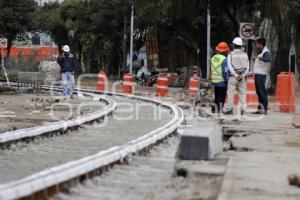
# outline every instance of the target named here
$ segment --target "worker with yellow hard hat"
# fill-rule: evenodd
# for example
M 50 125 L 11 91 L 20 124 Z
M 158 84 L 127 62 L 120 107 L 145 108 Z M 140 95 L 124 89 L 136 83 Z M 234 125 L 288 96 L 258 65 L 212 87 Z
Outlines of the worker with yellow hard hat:
M 215 97 L 214 104 L 212 108 L 212 112 L 215 113 L 221 113 L 223 112 L 223 108 L 226 98 L 227 92 L 228 72 L 227 59 L 227 55 L 230 50 L 229 45 L 225 42 L 220 42 L 216 48 L 216 54 L 212 57 L 211 62 L 211 81 L 214 86 Z

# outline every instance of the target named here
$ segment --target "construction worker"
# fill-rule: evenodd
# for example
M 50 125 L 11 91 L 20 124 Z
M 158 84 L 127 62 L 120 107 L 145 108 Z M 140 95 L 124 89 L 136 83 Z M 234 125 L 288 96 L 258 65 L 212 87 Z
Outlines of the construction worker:
M 228 84 L 228 100 L 225 106 L 224 110 L 224 114 L 229 115 L 233 115 L 234 98 L 236 90 L 237 90 L 238 95 L 240 104 L 241 104 L 241 113 L 243 116 L 246 112 L 247 105 L 246 102 L 247 89 L 246 80 L 247 75 L 249 72 L 249 60 L 248 55 L 244 52 L 242 50 L 243 44 L 243 40 L 238 37 L 233 40 L 233 48 L 234 50 L 228 55 L 227 60 L 228 67 L 230 75 L 229 77 Z
M 74 77 L 76 66 L 76 62 L 74 57 L 70 52 L 70 47 L 67 45 L 66 45 L 62 47 L 63 53 L 58 57 L 57 61 L 61 68 L 62 78 L 62 80 L 63 94 L 66 99 L 71 98 L 73 98 L 73 94 L 75 83 L 75 77 Z
M 227 92 L 228 72 L 227 60 L 226 58 L 228 53 L 230 49 L 227 43 L 225 42 L 220 42 L 216 48 L 216 55 L 213 56 L 211 60 L 211 82 L 213 83 L 214 87 L 215 94 L 215 98 L 214 102 L 215 104 L 212 108 L 212 112 L 215 113 L 219 113 L 223 112 L 223 108 L 226 98 Z
M 266 86 L 266 81 L 269 74 L 270 67 L 271 61 L 271 54 L 267 47 L 266 46 L 266 39 L 264 38 L 259 38 L 256 42 L 256 47 L 259 53 L 255 61 L 254 67 L 255 81 L 256 91 L 259 99 L 259 103 L 258 110 L 253 114 L 263 114 L 267 115 L 268 111 L 268 96 Z

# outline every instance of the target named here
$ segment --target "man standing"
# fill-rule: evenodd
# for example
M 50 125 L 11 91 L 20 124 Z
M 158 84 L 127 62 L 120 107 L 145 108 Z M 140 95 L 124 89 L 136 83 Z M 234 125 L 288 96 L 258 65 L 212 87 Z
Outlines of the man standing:
M 61 68 L 62 78 L 62 80 L 63 94 L 65 98 L 73 98 L 73 92 L 75 84 L 75 79 L 74 75 L 76 67 L 76 64 L 74 56 L 70 53 L 70 47 L 67 45 L 66 45 L 62 47 L 63 53 L 58 57 L 57 61 Z
M 211 80 L 214 86 L 215 95 L 215 99 L 214 101 L 215 105 L 213 106 L 212 111 L 214 113 L 222 113 L 223 111 L 223 107 L 226 99 L 227 91 L 228 73 L 228 69 L 226 56 L 230 49 L 227 43 L 225 42 L 220 42 L 216 48 L 216 55 L 213 56 L 211 60 Z
M 241 38 L 238 37 L 233 40 L 233 46 L 234 50 L 229 54 L 227 60 L 228 66 L 230 73 L 230 75 L 228 83 L 228 101 L 225 106 L 224 111 L 225 115 L 232 115 L 233 113 L 234 99 L 236 89 L 238 94 L 238 95 L 242 110 L 241 109 L 241 114 L 244 115 L 246 111 L 247 106 L 246 101 L 247 90 L 246 79 L 247 75 L 249 72 L 249 60 L 248 55 L 244 52 L 242 51 L 243 41 Z
M 266 82 L 267 78 L 270 68 L 271 60 L 271 56 L 270 52 L 266 46 L 266 39 L 264 38 L 259 38 L 256 43 L 256 47 L 258 51 L 258 55 L 255 61 L 254 67 L 255 81 L 256 91 L 259 99 L 259 103 L 258 110 L 253 114 L 263 114 L 267 115 L 268 111 L 268 96 L 266 86 Z

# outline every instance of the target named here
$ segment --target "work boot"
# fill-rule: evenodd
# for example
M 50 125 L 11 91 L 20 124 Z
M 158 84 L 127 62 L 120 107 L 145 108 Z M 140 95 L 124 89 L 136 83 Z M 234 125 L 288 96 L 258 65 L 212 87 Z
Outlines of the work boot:
M 263 113 L 261 111 L 257 111 L 250 114 L 259 115 Z
M 253 113 L 251 114 L 258 115 L 267 115 L 268 113 L 268 111 L 259 110 Z
M 233 115 L 233 110 L 228 111 L 224 112 L 224 115 Z
M 241 114 L 242 116 L 246 115 L 246 111 L 243 109 L 242 111 L 241 109 Z
M 216 112 L 215 106 L 211 106 L 211 113 L 215 114 Z

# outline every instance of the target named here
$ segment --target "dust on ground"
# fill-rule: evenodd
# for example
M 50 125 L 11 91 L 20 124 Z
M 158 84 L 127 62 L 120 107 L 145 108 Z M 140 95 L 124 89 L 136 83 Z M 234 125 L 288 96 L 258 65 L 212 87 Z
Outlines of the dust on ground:
M 86 114 L 92 111 L 91 107 L 87 106 L 82 106 L 83 99 L 76 97 L 67 101 L 58 93 L 54 96 L 49 94 L 50 93 L 46 93 L 28 94 L 0 94 L 0 133 L 11 131 L 23 128 L 27 128 L 36 126 L 51 122 L 69 119 L 79 115 Z M 87 99 L 84 99 L 85 104 Z M 92 102 L 92 99 L 88 100 Z M 103 105 L 102 103 L 100 107 L 102 107 Z

